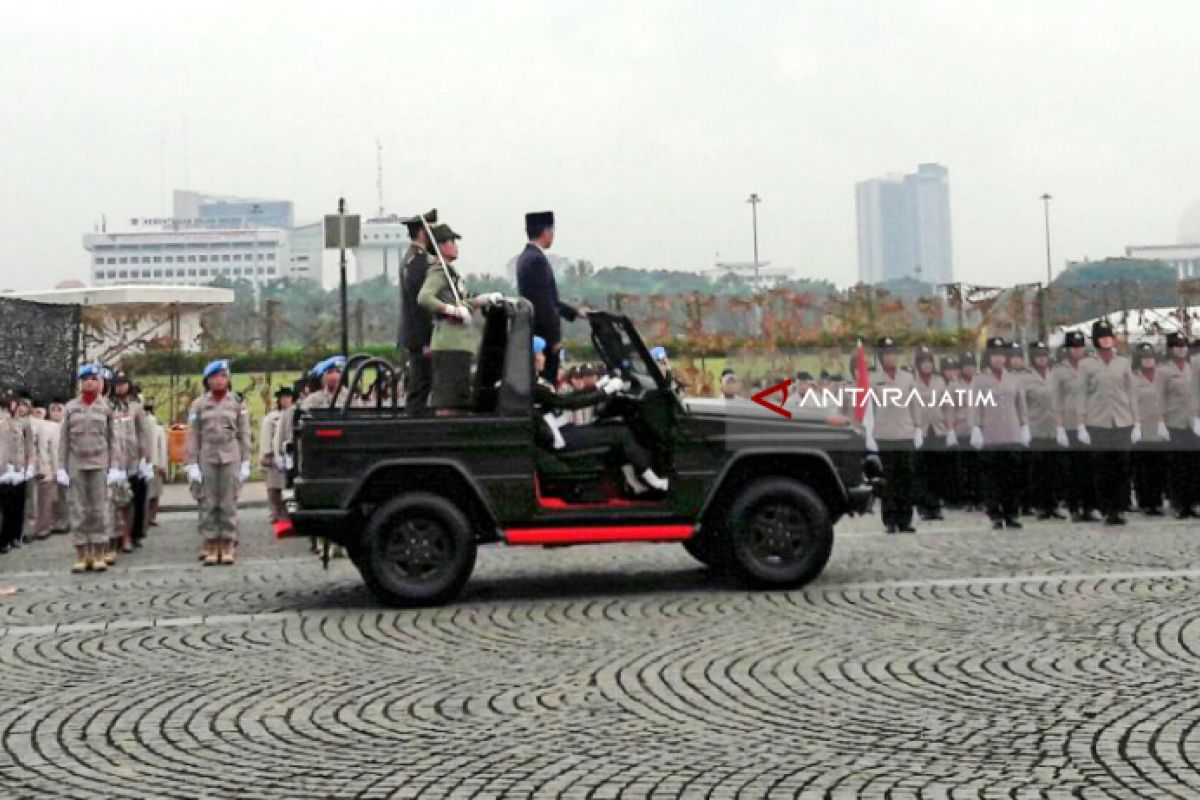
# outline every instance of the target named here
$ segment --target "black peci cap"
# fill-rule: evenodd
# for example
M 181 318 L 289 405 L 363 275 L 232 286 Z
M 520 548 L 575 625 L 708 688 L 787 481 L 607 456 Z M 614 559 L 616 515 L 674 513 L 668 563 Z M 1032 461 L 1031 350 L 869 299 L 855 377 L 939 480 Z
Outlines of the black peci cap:
M 883 336 L 877 341 L 876 348 L 878 352 L 894 352 L 898 349 L 895 340 L 889 336 Z
M 1091 336 L 1094 341 L 1106 336 L 1111 338 L 1115 336 L 1111 323 L 1105 319 L 1099 319 L 1093 322 Z
M 1166 339 L 1166 347 L 1170 348 L 1177 347 L 1187 347 L 1189 343 L 1185 334 L 1178 331 L 1174 331 L 1167 334 Z
M 960 367 L 971 366 L 976 366 L 977 363 L 976 358 L 973 352 L 968 350 L 963 352 L 959 357 Z
M 1086 340 L 1084 334 L 1080 331 L 1069 331 L 1065 334 L 1064 343 L 1064 347 L 1084 347 L 1086 344 Z
M 1002 337 L 997 336 L 995 337 L 990 337 L 987 341 L 986 350 L 990 353 L 1000 352 L 1006 349 L 1008 345 Z
M 406 218 L 402 220 L 407 227 L 409 238 L 414 239 L 423 229 L 422 219 L 431 226 L 435 225 L 438 220 L 438 213 L 435 207 L 424 214 Z
M 916 352 L 913 359 L 913 364 L 918 364 L 925 362 L 934 363 L 935 360 L 933 354 L 928 347 L 922 345 Z
M 957 369 L 961 367 L 961 363 L 957 357 L 953 356 L 945 356 L 940 363 L 940 370 L 944 371 L 948 369 Z

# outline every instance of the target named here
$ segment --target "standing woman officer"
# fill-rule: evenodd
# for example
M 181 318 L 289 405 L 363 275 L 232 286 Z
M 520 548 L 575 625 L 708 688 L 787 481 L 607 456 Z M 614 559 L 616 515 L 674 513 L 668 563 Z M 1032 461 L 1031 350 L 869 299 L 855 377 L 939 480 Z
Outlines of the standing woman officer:
M 469 299 L 462 280 L 452 265 L 458 256 L 458 241 L 461 237 L 446 224 L 439 224 L 432 228 L 436 251 L 440 254 L 441 263 L 430 267 L 418 296 L 418 305 L 432 315 L 434 321 L 431 341 L 432 382 L 429 405 L 440 413 L 469 408 L 471 400 L 471 369 L 474 355 L 478 345 L 479 335 L 472 327 L 472 309 L 503 300 L 502 295 L 495 292 Z
M 186 470 L 189 482 L 199 488 L 200 521 L 199 528 L 204 540 L 204 565 L 235 564 L 238 533 L 237 498 L 240 487 L 249 477 L 251 452 L 248 411 L 241 399 L 230 390 L 229 361 L 219 360 L 209 363 L 202 372 L 206 393 L 194 401 L 189 409 L 185 455 Z
M 105 558 L 109 537 L 106 515 L 110 513 L 108 487 L 123 479 L 120 473 L 111 406 L 101 394 L 100 368 L 93 364 L 87 364 L 79 369 L 79 395 L 67 403 L 63 413 L 58 446 L 58 467 L 55 480 L 66 490 L 69 525 L 77 555 L 72 572 L 103 571 L 107 569 Z

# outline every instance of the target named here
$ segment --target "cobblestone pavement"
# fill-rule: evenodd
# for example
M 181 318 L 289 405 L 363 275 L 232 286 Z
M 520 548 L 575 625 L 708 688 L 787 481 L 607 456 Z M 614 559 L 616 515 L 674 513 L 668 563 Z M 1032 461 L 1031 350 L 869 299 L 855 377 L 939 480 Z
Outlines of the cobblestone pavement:
M 65 536 L 0 557 L 0 583 L 22 590 L 0 600 L 0 798 L 639 797 L 1200 797 L 1200 524 L 1135 519 L 1125 530 L 1038 523 L 1020 532 L 992 532 L 980 516 L 957 515 L 917 536 L 883 537 L 873 519 L 842 523 L 833 561 L 819 582 L 800 592 L 750 593 L 715 580 L 676 546 L 618 546 L 556 550 L 485 549 L 462 601 L 440 610 L 394 611 L 375 608 L 346 561 L 324 572 L 299 542 L 271 543 L 262 511 L 250 511 L 242 562 L 234 568 L 199 568 L 189 514 L 167 515 L 146 548 L 103 576 L 71 576 Z

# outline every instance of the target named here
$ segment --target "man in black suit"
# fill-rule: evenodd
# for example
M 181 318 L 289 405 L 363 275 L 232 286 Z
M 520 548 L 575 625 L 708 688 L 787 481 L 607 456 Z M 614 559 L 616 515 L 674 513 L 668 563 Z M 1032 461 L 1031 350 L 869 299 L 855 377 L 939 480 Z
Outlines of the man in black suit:
M 532 304 L 534 312 L 534 333 L 546 341 L 545 364 L 540 374 L 552 385 L 556 385 L 560 353 L 562 344 L 561 318 L 573 323 L 578 316 L 586 316 L 586 311 L 580 311 L 560 301 L 554 274 L 545 252 L 554 242 L 554 216 L 552 211 L 526 213 L 525 222 L 528 243 L 518 258 L 516 266 L 516 276 L 519 293 Z
M 417 299 L 430 265 L 430 247 L 427 230 L 421 216 L 405 219 L 411 242 L 400 271 L 401 317 L 398 348 L 407 353 L 407 369 L 405 379 L 405 406 L 407 415 L 417 415 L 426 412 L 432 382 L 432 367 L 428 350 L 432 333 L 432 319 L 429 313 L 419 306 Z M 424 221 L 431 226 L 437 222 L 437 212 L 434 208 L 424 215 Z

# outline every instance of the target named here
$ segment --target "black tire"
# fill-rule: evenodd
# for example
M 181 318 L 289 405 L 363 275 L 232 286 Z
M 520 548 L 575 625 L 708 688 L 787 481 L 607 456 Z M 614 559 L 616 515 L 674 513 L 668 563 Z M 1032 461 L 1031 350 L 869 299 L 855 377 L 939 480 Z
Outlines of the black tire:
M 719 554 L 714 547 L 711 537 L 702 531 L 682 543 L 683 547 L 688 554 L 703 565 L 710 568 L 715 568 L 721 563 Z
M 720 548 L 721 566 L 738 580 L 752 587 L 782 589 L 797 588 L 817 578 L 832 553 L 833 528 L 827 506 L 810 487 L 795 480 L 775 477 L 759 479 L 743 487 L 734 498 L 724 519 L 717 542 Z
M 379 601 L 390 606 L 407 607 L 443 604 L 457 595 L 471 575 L 476 557 L 476 543 L 473 529 L 467 517 L 446 498 L 432 493 L 415 492 L 397 497 L 377 508 L 369 519 L 363 535 L 360 571 L 367 586 Z

